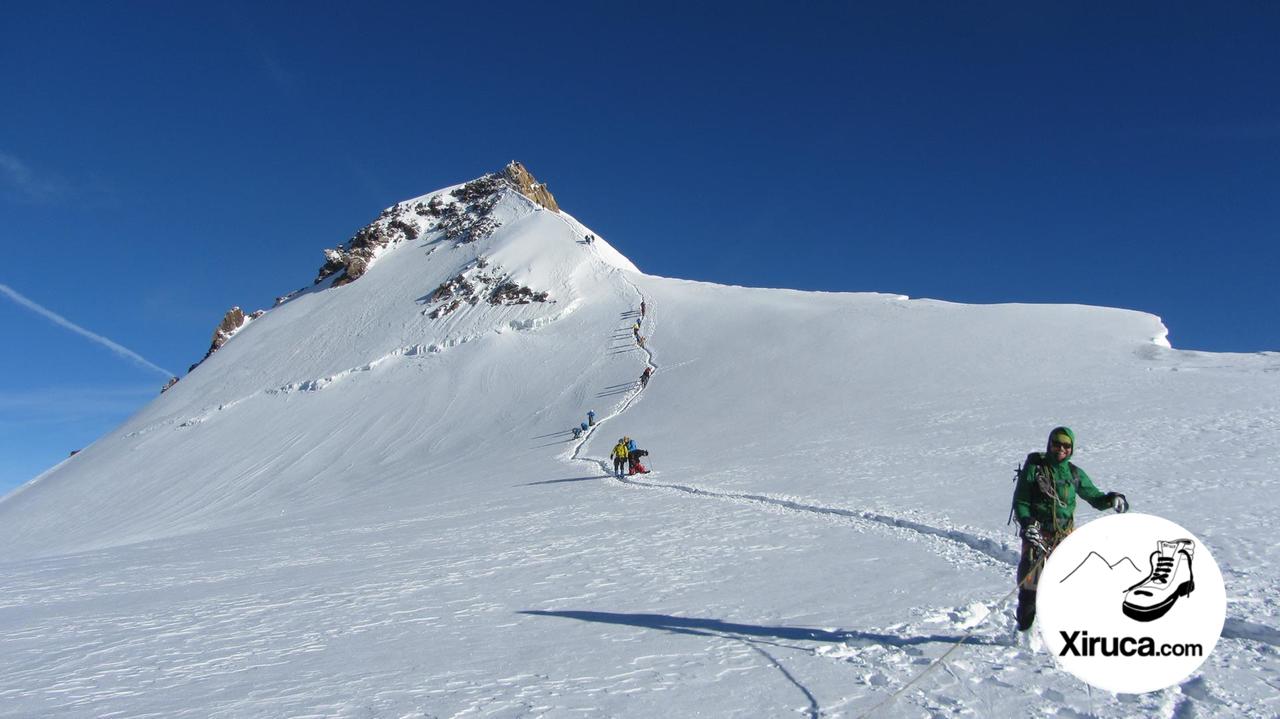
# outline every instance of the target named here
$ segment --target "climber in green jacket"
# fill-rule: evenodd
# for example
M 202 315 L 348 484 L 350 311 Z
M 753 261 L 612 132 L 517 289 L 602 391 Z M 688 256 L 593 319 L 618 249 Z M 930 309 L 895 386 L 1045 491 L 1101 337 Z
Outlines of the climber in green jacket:
M 1034 619 L 1037 585 L 1041 570 L 1048 555 L 1074 528 L 1074 516 L 1077 497 L 1082 498 L 1097 510 L 1113 509 L 1121 513 L 1128 510 L 1128 504 L 1123 494 L 1100 491 L 1085 472 L 1070 462 L 1075 446 L 1075 434 L 1070 428 L 1060 426 L 1051 430 L 1046 452 L 1029 454 L 1018 476 L 1013 502 L 1013 511 L 1021 528 L 1022 548 L 1017 572 L 1019 592 L 1018 597 L 1017 621 L 1020 632 L 1029 629 Z

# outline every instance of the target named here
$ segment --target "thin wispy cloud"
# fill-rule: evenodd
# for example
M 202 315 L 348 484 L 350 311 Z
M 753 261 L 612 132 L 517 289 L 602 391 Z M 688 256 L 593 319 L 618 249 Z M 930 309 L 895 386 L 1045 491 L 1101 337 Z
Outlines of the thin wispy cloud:
M 16 303 L 46 318 L 58 325 L 77 333 L 98 344 L 105 347 L 120 356 L 130 360 L 146 368 L 170 377 L 177 375 L 147 360 L 138 354 L 107 338 L 92 332 L 81 327 L 52 311 L 27 298 L 6 285 L 0 283 L 0 294 L 7 296 Z
M 20 159 L 4 152 L 0 152 L 0 191 L 9 196 L 27 202 L 43 203 L 56 201 L 65 195 L 66 191 L 65 183 L 53 177 L 39 175 Z

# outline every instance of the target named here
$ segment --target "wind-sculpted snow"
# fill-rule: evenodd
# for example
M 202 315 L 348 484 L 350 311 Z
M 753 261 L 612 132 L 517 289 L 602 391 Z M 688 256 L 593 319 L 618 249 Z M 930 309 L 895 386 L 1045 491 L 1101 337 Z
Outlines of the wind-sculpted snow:
M 1280 545 L 1273 541 L 1280 391 L 1276 354 L 1216 355 L 1160 347 L 1166 328 L 1151 314 L 1084 306 L 964 305 L 885 294 L 746 289 L 648 276 L 576 220 L 512 194 L 492 207 L 493 235 L 458 244 L 431 232 L 387 246 L 358 281 L 303 291 L 264 315 L 126 424 L 0 503 L 0 716 L 452 716 L 920 716 L 1273 717 L 1280 713 L 1275 618 L 1280 612 Z M 1176 688 L 1137 697 L 1090 692 L 1012 630 L 1011 603 L 1017 536 L 1006 524 L 1015 466 L 1062 423 L 1077 430 L 1077 461 L 1103 490 L 1125 491 L 1135 510 L 1162 515 L 1196 532 L 1221 565 L 1231 600 L 1224 636 L 1200 672 Z M 516 285 L 547 292 L 554 303 L 470 304 L 432 320 L 430 294 L 482 257 Z M 650 474 L 612 480 L 608 452 L 626 434 L 649 451 Z M 598 421 L 576 440 L 570 432 L 592 409 Z M 1082 506 L 1081 524 L 1099 515 Z

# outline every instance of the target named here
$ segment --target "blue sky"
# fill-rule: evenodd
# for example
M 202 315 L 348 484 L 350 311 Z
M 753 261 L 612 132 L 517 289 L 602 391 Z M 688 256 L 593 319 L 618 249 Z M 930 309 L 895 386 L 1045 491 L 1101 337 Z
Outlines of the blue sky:
M 0 492 L 13 487 L 114 427 L 156 394 L 166 369 L 181 373 L 204 353 L 215 325 L 230 306 L 269 307 L 276 296 L 310 283 L 326 248 L 341 243 L 388 205 L 522 160 L 568 209 L 649 273 L 735 284 L 821 290 L 882 291 L 963 302 L 1071 302 L 1139 309 L 1163 317 L 1175 348 L 1219 351 L 1279 350 L 1280 128 L 1280 4 L 1238 2 L 1224 8 L 1129 2 L 1119 9 L 1084 3 L 441 3 L 187 4 L 24 3 L 7 7 L 0 28 L 0 229 L 8 257 L 0 281 L 0 320 L 7 329 L 0 372 Z M 137 355 L 137 359 L 56 322 L 49 313 Z

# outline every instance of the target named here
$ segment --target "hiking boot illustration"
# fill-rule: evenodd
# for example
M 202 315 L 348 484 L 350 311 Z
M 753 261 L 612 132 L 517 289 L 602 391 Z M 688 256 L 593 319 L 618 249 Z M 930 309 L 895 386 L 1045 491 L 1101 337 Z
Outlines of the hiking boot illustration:
M 1145 579 L 1126 590 L 1122 608 L 1124 614 L 1137 621 L 1148 622 L 1158 619 L 1170 610 L 1179 597 L 1191 594 L 1195 587 L 1192 569 L 1194 542 L 1188 538 L 1166 541 L 1158 541 L 1158 549 L 1150 555 L 1151 572 Z

